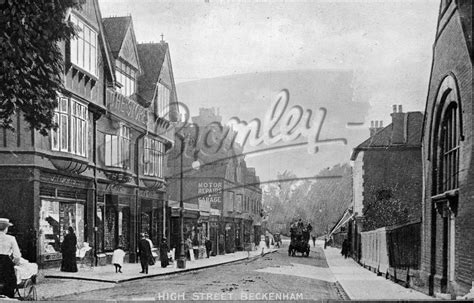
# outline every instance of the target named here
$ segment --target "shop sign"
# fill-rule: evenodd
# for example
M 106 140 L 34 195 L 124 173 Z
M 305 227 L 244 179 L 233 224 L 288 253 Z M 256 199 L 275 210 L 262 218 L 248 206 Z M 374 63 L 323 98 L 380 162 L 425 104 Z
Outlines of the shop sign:
M 146 120 L 147 114 L 146 109 L 133 100 L 129 99 L 118 92 L 112 92 L 108 91 L 108 109 L 109 111 L 126 120 L 131 120 L 137 124 L 146 127 Z
M 86 187 L 86 183 L 84 181 L 69 177 L 60 175 L 48 174 L 41 174 L 40 180 L 43 182 L 53 183 L 54 184 L 70 186 L 79 187 Z
M 210 207 L 215 208 L 220 208 L 222 203 L 223 189 L 223 183 L 220 181 L 199 181 L 197 185 L 197 189 L 198 201 L 199 205 L 204 205 L 210 202 Z

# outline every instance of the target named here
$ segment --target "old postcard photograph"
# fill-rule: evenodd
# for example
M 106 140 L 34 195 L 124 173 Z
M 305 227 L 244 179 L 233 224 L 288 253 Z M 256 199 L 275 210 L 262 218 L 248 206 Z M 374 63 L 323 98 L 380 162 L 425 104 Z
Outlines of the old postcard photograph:
M 474 300 L 474 165 L 472 0 L 0 0 L 0 300 L 83 301 L 395 301 Z

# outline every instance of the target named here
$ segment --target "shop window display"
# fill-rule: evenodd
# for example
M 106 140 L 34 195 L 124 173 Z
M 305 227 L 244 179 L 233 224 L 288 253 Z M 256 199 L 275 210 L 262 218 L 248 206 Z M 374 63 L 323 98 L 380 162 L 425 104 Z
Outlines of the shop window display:
M 114 208 L 112 207 L 106 207 L 105 226 L 104 245 L 105 251 L 112 251 L 115 249 L 116 239 L 116 233 L 115 233 L 117 221 L 116 223 L 116 212 Z
M 39 248 L 41 255 L 56 255 L 60 254 L 60 245 L 67 231 L 68 227 L 73 227 L 77 236 L 78 244 L 84 242 L 84 204 L 46 200 L 42 200 L 39 218 L 40 232 L 39 230 L 40 238 Z

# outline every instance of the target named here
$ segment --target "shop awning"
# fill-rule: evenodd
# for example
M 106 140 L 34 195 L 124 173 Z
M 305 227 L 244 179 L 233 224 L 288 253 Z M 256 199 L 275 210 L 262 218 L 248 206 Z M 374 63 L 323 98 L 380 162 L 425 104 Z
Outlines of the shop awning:
M 331 230 L 331 231 L 328 236 L 330 237 L 333 234 L 353 218 L 354 214 L 352 213 L 352 209 L 347 209 L 342 216 L 338 222 Z

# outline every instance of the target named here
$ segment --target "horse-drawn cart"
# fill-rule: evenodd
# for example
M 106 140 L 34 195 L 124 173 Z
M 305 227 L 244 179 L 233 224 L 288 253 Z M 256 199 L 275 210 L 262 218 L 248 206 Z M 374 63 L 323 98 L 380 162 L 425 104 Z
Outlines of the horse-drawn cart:
M 310 252 L 310 246 L 309 242 L 310 236 L 310 231 L 306 227 L 305 229 L 301 223 L 299 224 L 293 224 L 290 229 L 291 239 L 288 251 L 288 256 L 295 256 L 296 251 L 303 254 L 301 255 L 308 257 Z

